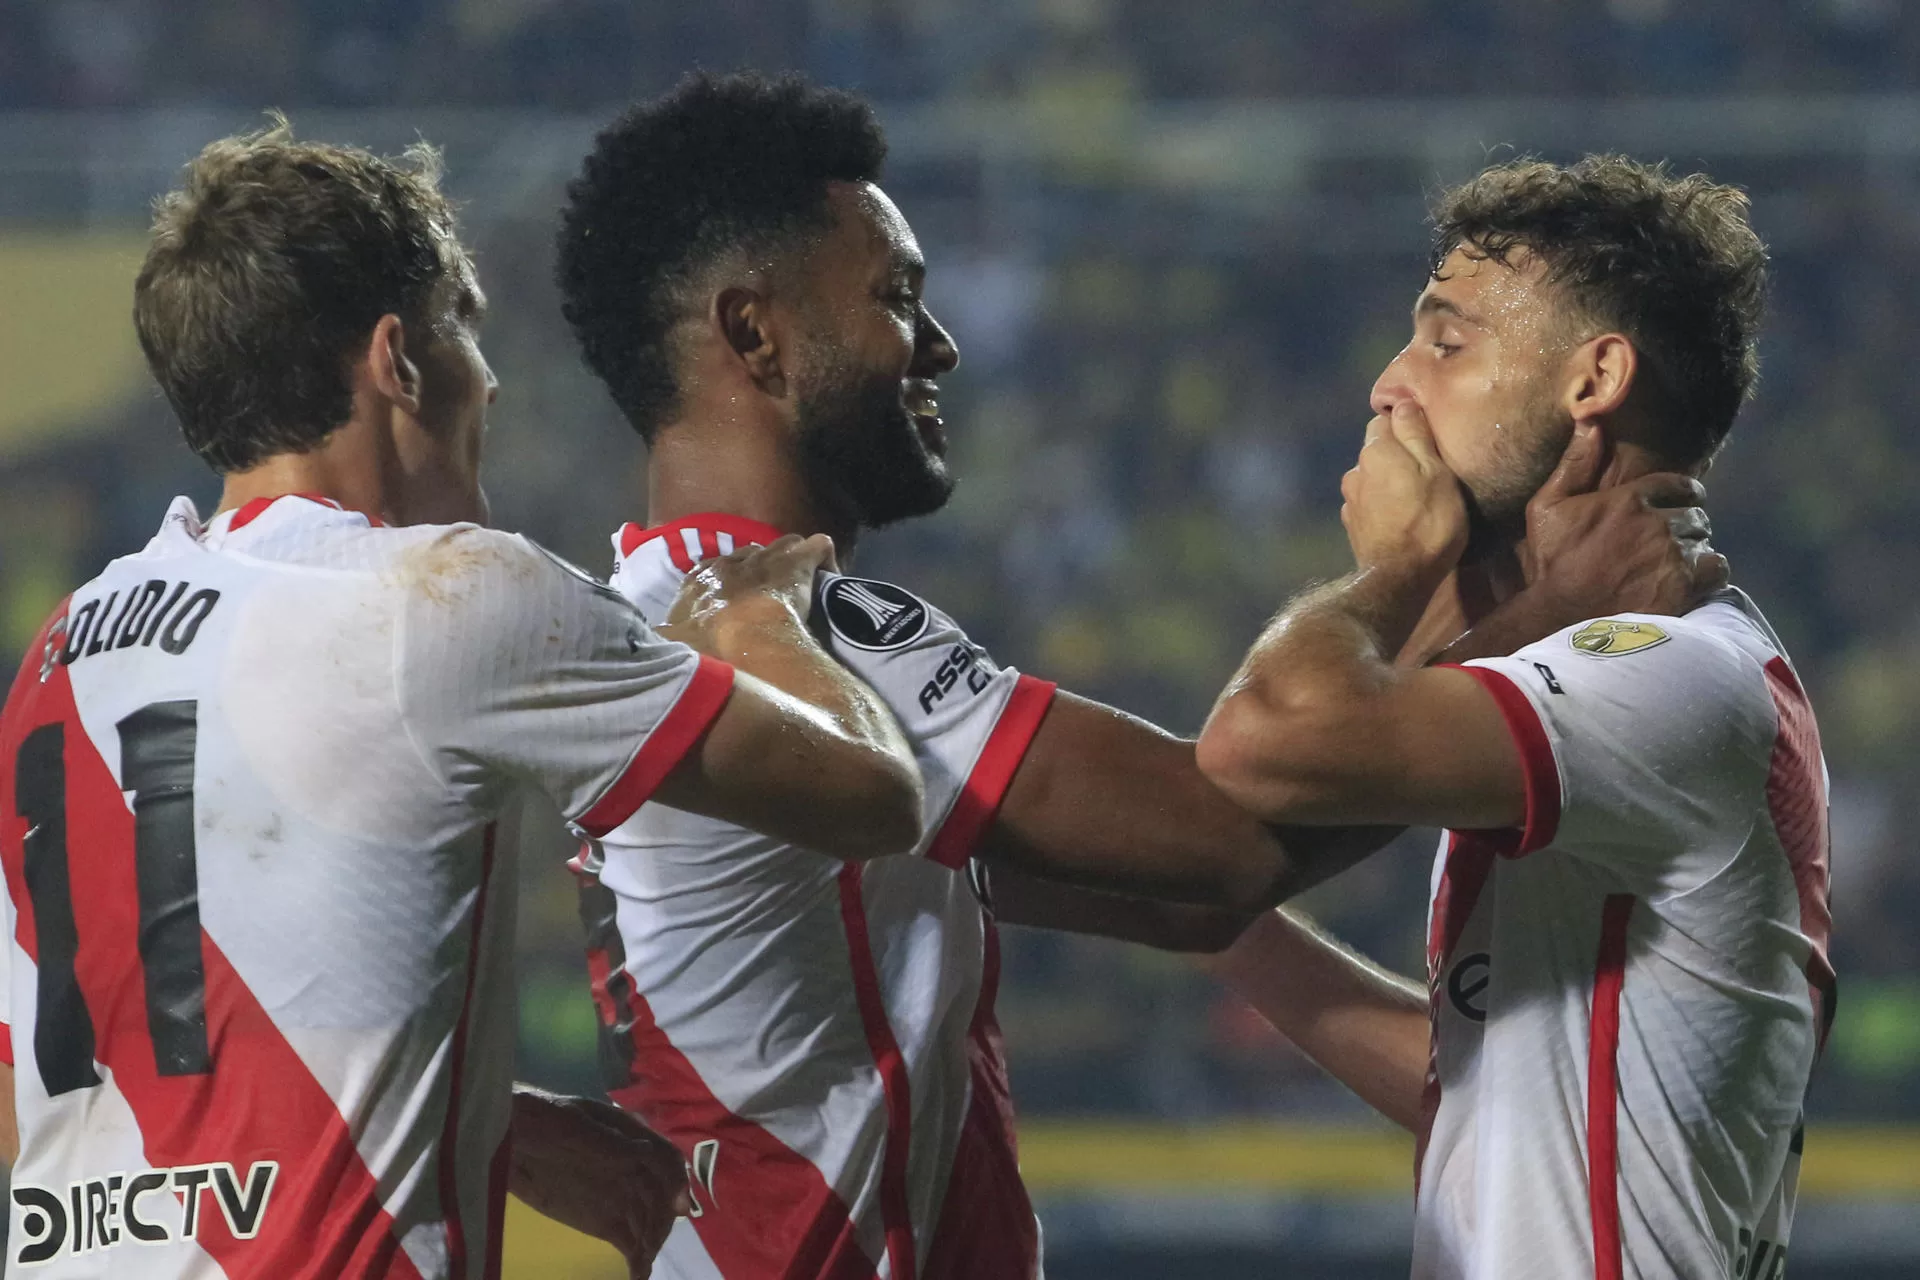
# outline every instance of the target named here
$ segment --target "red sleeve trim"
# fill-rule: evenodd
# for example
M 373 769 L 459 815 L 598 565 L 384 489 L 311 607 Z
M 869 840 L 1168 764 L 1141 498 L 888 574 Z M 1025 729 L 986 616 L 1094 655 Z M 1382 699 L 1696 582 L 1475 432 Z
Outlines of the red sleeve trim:
M 1473 677 L 1493 697 L 1520 754 L 1526 795 L 1524 823 L 1519 842 L 1512 850 L 1502 850 L 1509 857 L 1521 857 L 1551 844 L 1557 834 L 1562 802 L 1559 773 L 1553 750 L 1537 710 L 1524 692 L 1505 674 L 1487 667 L 1446 664 Z
M 672 708 L 656 727 L 617 780 L 587 813 L 577 820 L 577 825 L 595 838 L 601 838 L 631 817 L 648 799 L 716 719 L 729 698 L 734 682 L 734 670 L 730 665 L 702 655 L 692 677 Z
M 10 1026 L 0 1023 L 0 1061 L 11 1068 L 15 1064 Z
M 967 859 L 998 810 L 1022 759 L 1053 701 L 1057 685 L 1021 674 L 962 790 L 924 856 L 942 866 L 958 869 Z

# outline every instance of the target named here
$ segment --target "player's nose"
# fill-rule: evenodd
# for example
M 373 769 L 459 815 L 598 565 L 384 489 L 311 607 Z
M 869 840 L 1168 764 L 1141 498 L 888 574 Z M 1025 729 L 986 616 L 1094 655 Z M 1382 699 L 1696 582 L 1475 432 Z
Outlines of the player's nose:
M 916 347 L 913 373 L 917 376 L 936 377 L 957 367 L 959 360 L 958 346 L 948 332 L 923 306 L 916 336 Z
M 1402 363 L 1404 353 L 1395 357 L 1379 376 L 1370 391 L 1369 404 L 1373 413 L 1382 416 L 1390 414 L 1396 404 L 1411 401 L 1418 402 L 1405 378 Z

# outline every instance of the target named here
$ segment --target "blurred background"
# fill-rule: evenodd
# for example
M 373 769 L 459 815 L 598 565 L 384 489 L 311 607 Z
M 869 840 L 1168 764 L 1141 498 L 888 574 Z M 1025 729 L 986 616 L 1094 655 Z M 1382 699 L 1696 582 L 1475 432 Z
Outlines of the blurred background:
M 1002 660 L 1190 733 L 1264 617 L 1301 583 L 1345 567 L 1336 482 L 1356 449 L 1372 378 L 1403 341 L 1424 269 L 1424 196 L 1515 150 L 1561 159 L 1612 148 L 1745 184 L 1776 262 L 1762 386 L 1710 480 L 1717 541 L 1782 633 L 1816 699 L 1833 776 L 1835 946 L 1845 1000 L 1815 1087 L 1794 1276 L 1920 1276 L 1920 864 L 1913 858 L 1920 705 L 1920 8 L 1893 0 L 1227 0 L 1178 6 L 1145 0 L 0 0 L 0 655 L 13 662 L 52 604 L 111 557 L 141 546 L 176 492 L 210 504 L 218 485 L 185 450 L 144 370 L 127 316 L 148 203 L 201 144 L 283 106 L 304 135 L 396 149 L 418 133 L 444 145 L 493 311 L 486 351 L 502 381 L 487 469 L 496 518 L 603 572 L 611 529 L 640 511 L 641 448 L 573 354 L 548 276 L 558 194 L 599 121 L 693 67 L 795 69 L 875 97 L 893 142 L 888 187 L 915 225 L 932 266 L 927 298 L 964 353 L 942 390 L 962 486 L 946 513 L 871 539 L 860 569 L 909 584 L 955 615 Z M 1075 1277 L 1405 1276 L 1411 1149 L 1177 957 L 1013 930 L 1001 1005 L 1029 1175 L 1046 1227 L 1049 1275 Z M 563 841 L 539 838 L 525 865 L 521 1072 L 557 1087 L 594 1089 L 594 1028 Z M 1412 837 L 1314 896 L 1320 918 L 1374 957 L 1417 974 L 1431 841 Z M 618 1276 L 608 1255 L 515 1215 L 508 1276 Z

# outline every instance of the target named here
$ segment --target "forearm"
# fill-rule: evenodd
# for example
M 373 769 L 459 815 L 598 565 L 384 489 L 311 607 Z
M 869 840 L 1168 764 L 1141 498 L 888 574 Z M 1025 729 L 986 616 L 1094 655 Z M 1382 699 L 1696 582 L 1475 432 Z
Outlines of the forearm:
M 1192 744 L 1131 716 L 1061 690 L 1024 755 L 994 820 L 973 850 L 995 873 L 1099 891 L 1122 901 L 1148 899 L 1217 908 L 1242 921 L 1333 875 L 1379 846 L 1391 833 L 1282 832 L 1266 826 L 1234 803 L 1200 773 Z M 1046 904 L 1053 913 L 1033 922 L 1095 934 L 1137 929 L 1138 916 L 1110 929 L 1067 912 L 1075 897 L 1064 891 Z
M 829 655 L 798 617 L 784 609 L 711 629 L 711 655 L 789 695 L 817 712 L 821 727 L 842 741 L 907 760 L 913 755 L 896 720 L 880 696 Z
M 990 897 L 996 919 L 1005 923 L 1104 937 L 1173 952 L 1218 953 L 1228 947 L 1262 913 L 1128 896 L 1046 879 L 1004 867 L 989 870 Z
M 661 802 L 734 823 L 840 857 L 860 859 L 902 853 L 916 846 L 921 834 L 923 789 L 912 751 L 893 716 L 878 696 L 822 650 L 792 614 L 784 610 L 750 624 L 711 626 L 688 632 L 703 651 L 735 666 L 737 682 L 725 708 L 695 748 L 655 792 Z
M 1304 919 L 1284 911 L 1266 913 L 1208 967 L 1310 1058 L 1388 1118 L 1412 1130 L 1418 1127 L 1429 1059 L 1430 1023 L 1428 995 L 1422 987 L 1376 966 L 1313 929 Z

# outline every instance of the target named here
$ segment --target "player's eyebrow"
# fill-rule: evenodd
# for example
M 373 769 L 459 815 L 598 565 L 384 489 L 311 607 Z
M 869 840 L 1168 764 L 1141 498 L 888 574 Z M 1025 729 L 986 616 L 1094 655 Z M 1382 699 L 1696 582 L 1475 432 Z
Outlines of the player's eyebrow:
M 489 305 L 487 297 L 475 283 L 463 288 L 460 300 L 460 309 L 465 316 L 477 323 L 484 321 L 488 315 Z
M 890 269 L 892 274 L 899 275 L 904 274 L 916 283 L 923 281 L 926 274 L 926 264 L 924 258 L 918 253 L 897 249 L 890 256 Z
M 1413 314 L 1416 321 L 1429 315 L 1446 315 L 1475 327 L 1485 327 L 1480 317 L 1466 311 L 1452 300 L 1443 296 L 1428 292 L 1422 294 L 1415 304 Z

